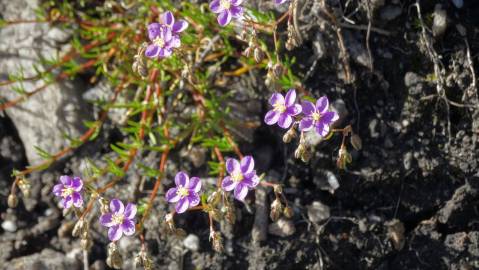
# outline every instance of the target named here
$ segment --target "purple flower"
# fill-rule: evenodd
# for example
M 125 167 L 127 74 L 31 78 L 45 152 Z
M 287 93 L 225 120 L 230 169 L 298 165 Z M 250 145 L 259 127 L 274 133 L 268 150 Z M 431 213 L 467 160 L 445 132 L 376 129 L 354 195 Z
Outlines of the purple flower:
M 71 207 L 72 205 L 78 208 L 83 207 L 83 201 L 82 197 L 80 193 L 82 189 L 83 185 L 82 180 L 78 177 L 72 177 L 64 175 L 60 177 L 60 184 L 55 185 L 53 188 L 53 194 L 58 197 L 60 197 L 63 199 L 59 202 L 62 204 L 63 208 L 67 209 Z
M 264 120 L 267 125 L 273 125 L 277 123 L 282 128 L 286 129 L 290 127 L 293 122 L 293 117 L 299 114 L 302 110 L 301 105 L 295 103 L 296 97 L 296 93 L 294 89 L 290 89 L 287 93 L 285 97 L 278 93 L 274 93 L 270 98 L 269 102 L 274 108 L 266 113 Z
M 329 102 L 327 97 L 323 96 L 317 100 L 315 105 L 311 102 L 307 101 L 303 101 L 302 108 L 303 114 L 305 115 L 301 121 L 299 127 L 300 131 L 309 131 L 313 127 L 315 127 L 316 131 L 320 136 L 324 137 L 328 134 L 330 129 L 330 125 L 336 121 L 339 117 L 337 113 L 333 111 L 328 111 L 329 107 Z
M 222 26 L 224 26 L 230 23 L 232 17 L 236 18 L 240 18 L 241 17 L 243 13 L 243 9 L 240 5 L 242 4 L 243 0 L 213 0 L 210 4 L 210 8 L 213 13 L 219 13 L 217 19 L 218 23 Z
M 231 158 L 226 158 L 226 170 L 230 175 L 224 178 L 222 182 L 222 188 L 226 191 L 230 191 L 234 190 L 234 197 L 238 200 L 243 201 L 247 194 L 249 190 L 257 186 L 260 180 L 256 173 L 254 169 L 254 161 L 253 157 L 249 156 L 245 156 L 240 163 L 238 160 Z
M 278 5 L 282 4 L 288 1 L 289 0 L 274 0 L 275 4 Z
M 137 210 L 136 204 L 128 203 L 125 209 L 123 202 L 117 199 L 113 199 L 110 203 L 110 212 L 102 215 L 100 218 L 100 223 L 104 226 L 109 228 L 108 233 L 108 238 L 112 241 L 116 241 L 120 239 L 123 234 L 130 236 L 135 233 L 135 220 L 134 220 Z
M 177 213 L 182 213 L 186 211 L 190 207 L 197 206 L 200 202 L 200 198 L 198 193 L 201 189 L 202 184 L 198 177 L 190 177 L 184 172 L 178 172 L 175 177 L 175 181 L 176 187 L 169 189 L 166 194 L 166 198 L 168 202 L 173 203 L 177 203 L 175 209 Z
M 169 11 L 167 11 L 160 15 L 160 26 L 165 26 L 171 29 L 173 34 L 176 35 L 183 31 L 188 27 L 188 23 L 184 20 L 178 20 L 176 23 L 173 13 Z
M 171 24 L 169 25 L 157 23 L 152 23 L 148 25 L 148 36 L 152 43 L 146 47 L 145 56 L 151 58 L 164 58 L 169 56 L 173 53 L 173 49 L 181 46 L 181 41 L 178 33 L 184 30 L 189 25 L 184 21 L 184 23 L 180 23 L 181 21 L 174 23 L 173 15 L 171 15 L 171 20 L 167 22 Z M 162 14 L 166 17 L 170 17 L 169 16 Z

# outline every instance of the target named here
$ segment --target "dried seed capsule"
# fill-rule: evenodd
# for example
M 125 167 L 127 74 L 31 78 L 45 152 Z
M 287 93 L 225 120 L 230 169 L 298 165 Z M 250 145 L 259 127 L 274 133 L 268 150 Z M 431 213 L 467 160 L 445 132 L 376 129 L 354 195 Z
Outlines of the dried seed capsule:
M 244 56 L 248 58 L 251 57 L 252 53 L 253 54 L 254 49 L 253 47 L 249 47 L 247 48 L 246 48 L 244 52 L 243 51 Z
M 300 143 L 294 153 L 295 158 L 297 158 L 298 159 L 302 157 L 304 152 L 306 151 L 306 146 L 305 148 L 304 144 Z
M 9 207 L 12 208 L 16 208 L 18 204 L 18 198 L 15 193 L 14 195 L 13 193 L 9 195 L 8 198 L 7 202 Z
M 82 218 L 80 218 L 75 225 L 72 231 L 72 236 L 74 237 L 78 237 L 85 234 L 88 230 L 88 222 L 87 222 Z
M 283 215 L 287 218 L 292 218 L 294 214 L 294 212 L 292 208 L 293 207 L 287 206 L 286 206 L 283 211 Z
M 210 241 L 212 241 L 213 249 L 217 252 L 222 252 L 224 249 L 222 238 L 220 233 L 215 231 L 210 231 Z
M 93 245 L 93 242 L 92 242 L 90 237 L 85 238 L 81 239 L 80 243 L 82 250 L 89 251 Z
M 108 254 L 106 262 L 109 267 L 116 269 L 121 269 L 123 265 L 123 260 L 121 255 L 115 243 L 113 242 L 111 242 L 108 246 Z
M 278 184 L 275 184 L 273 188 L 274 192 L 278 194 L 282 194 L 283 190 L 282 186 Z
M 362 149 L 362 141 L 358 134 L 353 134 L 350 139 L 351 144 L 355 149 L 359 151 L 360 150 Z
M 284 135 L 283 138 L 283 142 L 286 143 L 290 143 L 292 140 L 293 139 L 297 136 L 294 124 Z
M 280 218 L 283 210 L 283 206 L 279 199 L 275 199 L 271 205 L 270 218 L 275 222 Z
M 219 191 L 215 191 L 208 197 L 207 202 L 207 203 L 213 206 L 217 205 L 220 202 L 221 198 L 221 192 Z
M 259 63 L 264 59 L 265 55 L 265 54 L 261 48 L 257 47 L 254 50 L 254 58 L 257 63 Z
M 283 67 L 280 63 L 276 63 L 273 67 L 272 70 L 275 77 L 278 78 L 282 76 L 284 72 L 284 68 Z

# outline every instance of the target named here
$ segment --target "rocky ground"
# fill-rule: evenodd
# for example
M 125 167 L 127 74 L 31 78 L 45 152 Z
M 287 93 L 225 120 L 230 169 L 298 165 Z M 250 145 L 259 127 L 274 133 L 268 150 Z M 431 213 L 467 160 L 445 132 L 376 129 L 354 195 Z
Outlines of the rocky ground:
M 479 5 L 474 1 L 433 1 L 421 4 L 424 26 L 431 30 L 424 39 L 415 1 L 378 1 L 370 3 L 371 30 L 367 40 L 368 13 L 362 1 L 341 1 L 341 7 L 333 0 L 331 6 L 346 15 L 339 22 L 354 84 L 345 84 L 345 70 L 335 29 L 319 10 L 317 1 L 305 1 L 299 10 L 298 22 L 301 26 L 302 44 L 290 53 L 297 57 L 296 69 L 308 89 L 316 96 L 327 94 L 343 115 L 342 125 L 351 123 L 362 139 L 362 151 L 352 151 L 353 160 L 347 171 L 337 170 L 335 163 L 340 137 L 316 146 L 314 156 L 309 164 L 293 159 L 294 146 L 282 144 L 280 130 L 263 125 L 242 137 L 241 150 L 257 157 L 258 170 L 284 183 L 286 196 L 294 207 L 294 218 L 269 225 L 267 240 L 259 244 L 252 244 L 252 230 L 255 218 L 254 208 L 238 204 L 236 226 L 221 225 L 225 236 L 225 253 L 219 254 L 213 252 L 208 241 L 207 217 L 199 213 L 179 218 L 177 225 L 190 233 L 185 240 L 167 236 L 160 230 L 149 230 L 146 237 L 158 269 L 460 269 L 479 269 L 479 111 L 477 78 L 479 43 Z M 81 269 L 83 260 L 79 240 L 71 237 L 71 220 L 63 218 L 50 192 L 59 175 L 67 173 L 81 174 L 84 157 L 97 161 L 104 155 L 111 155 L 108 145 L 121 135 L 113 121 L 107 123 L 99 139 L 82 147 L 44 172 L 31 175 L 32 196 L 22 201 L 17 209 L 7 209 L 6 202 L 13 170 L 39 161 L 32 146 L 39 145 L 52 152 L 67 144 L 61 133 L 78 134 L 83 130 L 78 120 L 92 117 L 87 100 L 105 86 L 79 82 L 57 85 L 24 103 L 18 108 L 10 109 L 0 115 L 0 269 Z M 27 65 L 49 50 L 65 50 L 64 33 L 44 25 L 22 25 L 17 27 L 0 29 L 0 78 L 7 78 L 9 71 L 20 63 Z M 239 94 L 231 104 L 245 109 L 247 114 L 261 119 L 266 111 L 267 88 L 260 84 L 263 74 L 255 74 L 237 83 L 255 87 L 253 93 Z M 4 19 L 33 17 L 36 0 L 0 2 L 0 14 Z M 105 264 L 107 237 L 96 224 L 92 229 L 95 243 L 89 256 L 90 269 L 107 269 Z M 195 148 L 195 154 L 186 154 L 180 149 L 167 164 L 167 172 L 174 172 L 183 159 L 181 166 L 204 172 L 204 153 Z M 123 238 L 119 245 L 127 256 L 125 269 L 132 269 L 132 259 L 139 246 L 137 238 Z M 125 192 L 124 197 L 132 196 L 126 191 L 135 186 L 136 173 L 132 170 L 116 192 Z M 158 226 L 167 209 L 158 207 L 146 226 Z M 159 157 L 154 154 L 141 157 L 146 164 L 157 164 Z M 243 97 L 250 106 L 240 106 Z M 258 5 L 268 5 L 267 1 L 258 1 Z M 440 18 L 447 18 L 444 27 Z M 268 201 L 274 194 L 265 194 Z

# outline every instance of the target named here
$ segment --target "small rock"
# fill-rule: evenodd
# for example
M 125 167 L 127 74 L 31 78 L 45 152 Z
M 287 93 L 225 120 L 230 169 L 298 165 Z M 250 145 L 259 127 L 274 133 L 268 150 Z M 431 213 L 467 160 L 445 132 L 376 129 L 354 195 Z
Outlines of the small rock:
M 325 205 L 318 201 L 314 201 L 312 204 L 307 207 L 307 211 L 308 217 L 311 222 L 318 223 L 329 218 L 330 216 L 330 210 L 329 206 Z
M 402 8 L 398 6 L 393 6 L 389 5 L 382 9 L 380 13 L 380 18 L 384 20 L 389 21 L 396 19 L 397 17 L 401 15 L 402 11 Z
M 14 221 L 8 220 L 4 220 L 6 221 L 2 222 L 1 226 L 3 230 L 10 232 L 15 232 L 17 230 L 17 226 Z
M 292 221 L 289 220 L 284 218 L 280 218 L 278 221 L 269 225 L 269 233 L 280 237 L 285 237 L 290 236 L 295 233 L 295 227 Z
M 183 241 L 183 245 L 189 250 L 194 252 L 199 250 L 199 237 L 194 234 L 189 234 Z

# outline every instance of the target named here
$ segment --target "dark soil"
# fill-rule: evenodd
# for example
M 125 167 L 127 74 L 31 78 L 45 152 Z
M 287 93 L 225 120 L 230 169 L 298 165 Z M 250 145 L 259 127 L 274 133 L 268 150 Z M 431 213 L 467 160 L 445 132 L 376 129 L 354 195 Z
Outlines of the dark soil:
M 200 238 L 200 251 L 189 251 L 182 246 L 181 241 L 160 231 L 148 231 L 146 236 L 150 251 L 159 269 L 429 269 L 479 269 L 479 108 L 477 87 L 467 94 L 472 78 L 467 61 L 465 40 L 456 29 L 457 23 L 465 27 L 475 70 L 479 69 L 476 56 L 479 51 L 478 4 L 470 0 L 460 10 L 449 1 L 440 1 L 449 18 L 447 32 L 435 39 L 433 47 L 441 57 L 449 83 L 446 88 L 446 99 L 469 107 L 453 105 L 438 95 L 433 63 L 421 46 L 416 10 L 410 1 L 391 1 L 374 12 L 373 26 L 388 32 L 388 36 L 371 31 L 370 46 L 374 60 L 373 73 L 350 49 L 357 45 L 368 60 L 365 43 L 366 31 L 343 27 L 346 45 L 351 55 L 350 61 L 355 83 L 347 86 L 341 79 L 342 66 L 334 32 L 328 26 L 323 32 L 320 20 L 299 22 L 306 27 L 303 44 L 290 53 L 297 56 L 295 67 L 301 76 L 309 75 L 304 84 L 316 97 L 327 95 L 330 100 L 342 100 L 348 112 L 342 125 L 351 123 L 361 138 L 363 147 L 360 151 L 350 149 L 354 160 L 346 171 L 337 170 L 335 163 L 341 138 L 337 137 L 316 146 L 314 155 L 309 165 L 293 158 L 294 144 L 282 144 L 282 130 L 264 125 L 255 130 L 251 142 L 244 141 L 241 146 L 243 152 L 255 155 L 260 171 L 284 183 L 286 196 L 294 207 L 295 233 L 287 238 L 269 234 L 266 241 L 258 245 L 252 243 L 251 234 L 255 215 L 241 204 L 237 204 L 238 221 L 234 226 L 221 225 L 225 238 L 225 251 L 222 255 L 212 251 L 208 238 L 207 216 L 199 212 L 177 218 L 177 226 Z M 33 195 L 14 210 L 7 209 L 5 200 L 0 200 L 1 220 L 14 219 L 18 228 L 12 233 L 0 228 L 0 265 L 14 270 L 23 257 L 47 250 L 80 258 L 79 241 L 63 233 L 70 225 L 70 218 L 63 219 L 49 191 L 59 175 L 65 173 L 80 173 L 80 161 L 83 157 L 100 158 L 98 147 L 108 152 L 108 144 L 119 132 L 108 126 L 103 136 L 45 172 L 32 175 Z M 12 123 L 5 117 L 0 117 L 0 193 L 6 198 L 11 179 L 9 175 L 12 169 L 26 166 L 26 159 Z M 103 269 L 108 239 L 96 224 L 92 229 L 95 243 L 90 256 L 91 269 Z M 306 210 L 316 200 L 330 208 L 331 217 L 318 223 L 311 222 Z M 130 256 L 126 257 L 128 266 L 139 247 L 137 238 L 119 244 Z M 341 185 L 333 194 L 323 188 L 327 173 L 334 173 Z M 381 19 L 381 12 L 392 6 L 401 8 L 401 15 L 391 20 Z M 265 112 L 268 93 L 262 85 L 254 92 L 260 95 L 263 106 L 257 117 L 261 120 Z M 164 206 L 154 210 L 149 225 L 157 227 L 165 213 Z M 318 31 L 322 33 L 326 52 L 321 58 L 315 52 Z M 361 10 L 351 18 L 359 25 L 368 26 L 365 10 Z M 434 12 L 433 1 L 421 6 L 424 18 Z M 167 166 L 192 166 L 187 160 L 180 163 L 179 153 Z M 144 163 L 157 164 L 158 156 L 144 156 Z M 130 172 L 124 183 L 136 180 L 135 172 Z M 132 195 L 127 191 L 129 184 L 123 184 L 125 198 Z M 241 83 L 257 85 L 254 81 Z M 79 262 L 71 267 L 81 267 Z

